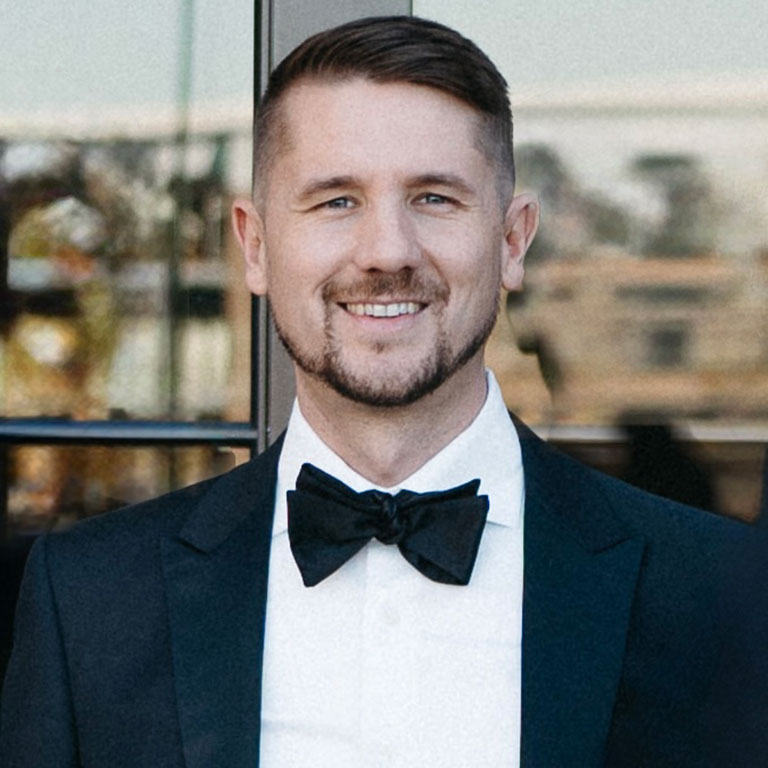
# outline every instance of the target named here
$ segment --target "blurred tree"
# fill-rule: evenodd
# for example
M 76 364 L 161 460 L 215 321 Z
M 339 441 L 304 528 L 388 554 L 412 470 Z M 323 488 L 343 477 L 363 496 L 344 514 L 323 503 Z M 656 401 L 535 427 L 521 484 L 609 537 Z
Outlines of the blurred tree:
M 649 234 L 642 250 L 649 255 L 665 257 L 683 257 L 701 255 L 711 252 L 714 241 L 714 220 L 715 208 L 710 186 L 702 170 L 698 159 L 688 155 L 667 155 L 649 154 L 639 156 L 632 162 L 632 171 L 646 183 L 656 188 L 666 206 L 666 215 L 657 229 Z
M 573 199 L 573 188 L 570 176 L 558 154 L 549 146 L 542 144 L 519 145 L 516 152 L 517 187 L 528 190 L 538 195 L 544 215 L 538 232 L 526 256 L 528 263 L 535 263 L 540 260 L 559 256 L 557 220 Z
M 517 152 L 518 185 L 539 195 L 543 213 L 540 229 L 527 255 L 530 264 L 540 259 L 578 255 L 596 244 L 611 244 L 625 246 L 628 242 L 632 225 L 631 216 L 622 206 L 603 195 L 584 190 L 572 176 L 555 150 L 544 144 L 521 145 Z

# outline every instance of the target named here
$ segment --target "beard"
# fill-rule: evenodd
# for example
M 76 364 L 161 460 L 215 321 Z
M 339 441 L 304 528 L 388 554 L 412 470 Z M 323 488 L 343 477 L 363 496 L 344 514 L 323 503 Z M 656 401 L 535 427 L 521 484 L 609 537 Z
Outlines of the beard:
M 430 352 L 405 378 L 392 373 L 385 375 L 368 375 L 354 371 L 343 359 L 343 349 L 331 326 L 331 307 L 345 297 L 354 296 L 356 301 L 373 302 L 385 296 L 392 300 L 401 295 L 428 305 L 444 304 L 448 297 L 448 290 L 443 286 L 420 279 L 409 269 L 392 275 L 380 274 L 343 288 L 331 283 L 324 287 L 323 296 L 326 306 L 323 349 L 315 354 L 303 347 L 282 328 L 273 311 L 272 317 L 278 337 L 291 358 L 304 373 L 325 384 L 347 399 L 364 405 L 383 408 L 394 408 L 410 405 L 438 389 L 482 349 L 491 334 L 499 312 L 498 292 L 482 322 L 460 348 L 453 349 L 446 332 L 441 329 Z M 374 352 L 383 353 L 386 349 L 386 344 L 378 344 L 374 346 Z

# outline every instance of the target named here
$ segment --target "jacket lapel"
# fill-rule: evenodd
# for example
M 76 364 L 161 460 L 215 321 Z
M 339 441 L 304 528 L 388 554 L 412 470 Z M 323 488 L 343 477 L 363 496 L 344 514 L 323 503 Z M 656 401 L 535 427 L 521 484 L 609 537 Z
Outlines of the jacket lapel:
M 282 441 L 277 442 L 269 451 L 218 480 L 189 516 L 178 538 L 163 540 L 163 563 L 168 604 L 174 675 L 184 756 L 188 768 L 217 765 L 229 768 L 250 768 L 258 764 L 260 721 L 261 675 L 269 556 L 277 462 Z
M 519 423 L 526 483 L 524 570 L 521 757 L 524 768 L 554 768 L 558 766 L 601 765 L 622 666 L 626 636 L 644 543 L 613 515 L 607 499 L 600 497 L 599 484 L 589 470 L 550 449 Z

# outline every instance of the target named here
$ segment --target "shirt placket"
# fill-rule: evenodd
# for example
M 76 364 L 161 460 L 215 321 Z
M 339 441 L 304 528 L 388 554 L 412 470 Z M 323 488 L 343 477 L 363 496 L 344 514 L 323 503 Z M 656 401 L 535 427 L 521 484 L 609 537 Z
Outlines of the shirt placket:
M 413 578 L 422 576 L 404 561 L 396 546 L 373 542 L 368 543 L 365 594 L 361 637 L 362 651 L 360 727 L 361 743 L 370 765 L 385 768 L 404 765 L 403 747 L 407 739 L 410 711 L 413 706 L 418 676 L 413 633 L 409 631 L 408 619 L 410 583 Z

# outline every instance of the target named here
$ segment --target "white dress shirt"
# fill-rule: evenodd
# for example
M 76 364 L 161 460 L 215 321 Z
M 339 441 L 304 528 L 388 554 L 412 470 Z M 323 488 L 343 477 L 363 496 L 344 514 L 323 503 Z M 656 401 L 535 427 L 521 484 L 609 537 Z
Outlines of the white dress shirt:
M 470 426 L 398 487 L 381 489 L 394 493 L 403 488 L 418 492 L 448 489 L 480 477 L 480 493 L 489 496 L 489 512 L 472 576 L 468 586 L 445 585 L 429 580 L 407 562 L 397 548 L 373 540 L 342 567 L 315 587 L 305 588 L 290 549 L 287 528 L 286 491 L 293 489 L 302 464 L 308 461 L 359 492 L 377 487 L 354 471 L 322 442 L 294 405 L 279 463 L 268 594 L 262 699 L 261 768 L 366 768 L 374 766 L 456 768 L 515 768 L 519 766 L 523 558 L 523 479 L 520 444 L 494 377 L 489 371 L 486 403 Z

